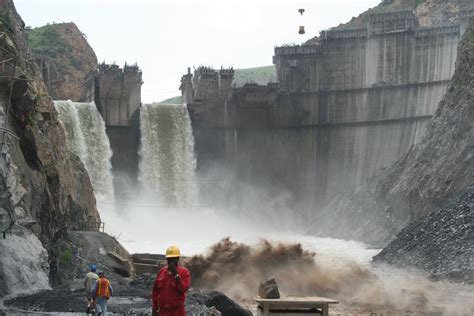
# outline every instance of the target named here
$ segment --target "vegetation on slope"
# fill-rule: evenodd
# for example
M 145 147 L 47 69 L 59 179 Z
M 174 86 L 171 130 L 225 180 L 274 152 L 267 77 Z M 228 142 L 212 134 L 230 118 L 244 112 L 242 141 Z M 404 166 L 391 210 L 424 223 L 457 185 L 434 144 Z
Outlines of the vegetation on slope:
M 182 104 L 182 97 L 180 96 L 174 96 L 176 97 L 169 98 L 162 101 L 158 102 L 158 104 Z

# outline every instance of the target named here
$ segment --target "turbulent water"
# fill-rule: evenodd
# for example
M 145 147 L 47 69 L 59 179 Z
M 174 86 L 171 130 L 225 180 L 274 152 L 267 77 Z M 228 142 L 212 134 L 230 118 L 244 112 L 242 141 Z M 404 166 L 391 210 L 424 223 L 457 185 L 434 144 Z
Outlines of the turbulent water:
M 95 103 L 83 103 L 68 101 L 55 101 L 54 103 L 60 119 L 66 130 L 69 149 L 78 156 L 84 164 L 89 176 L 96 196 L 99 200 L 106 199 L 112 199 L 114 195 L 113 180 L 110 160 L 112 156 L 109 140 L 106 133 L 105 124 L 100 114 L 97 110 Z
M 119 216 L 111 209 L 103 209 L 103 215 L 111 231 L 130 252 L 153 253 L 163 253 L 170 244 L 178 244 L 184 256 L 204 254 L 203 266 L 207 271 L 206 275 L 214 290 L 220 290 L 243 303 L 253 304 L 252 297 L 256 295 L 259 281 L 267 277 L 276 277 L 283 295 L 322 296 L 338 299 L 341 304 L 330 308 L 335 315 L 369 315 L 374 312 L 380 315 L 473 315 L 474 307 L 474 286 L 432 281 L 421 272 L 372 263 L 372 257 L 380 251 L 358 242 L 302 235 L 289 231 L 264 228 L 261 223 L 250 220 L 239 220 L 225 210 L 205 208 L 160 208 L 152 206 L 152 201 L 138 201 L 129 206 L 129 215 Z M 300 243 L 303 249 L 314 253 L 314 262 L 304 266 L 307 256 L 303 253 L 287 251 L 292 243 Z M 230 235 L 231 241 L 246 244 L 227 247 L 221 240 L 219 248 L 215 246 L 222 238 Z M 205 286 L 207 281 L 195 273 L 193 283 Z M 269 251 L 267 241 L 271 243 L 273 251 Z M 242 256 L 249 246 L 248 255 Z
M 140 114 L 141 142 L 140 157 L 140 182 L 147 191 L 156 194 L 160 204 L 164 206 L 189 206 L 195 203 L 195 172 L 196 160 L 194 154 L 194 140 L 192 132 L 191 123 L 187 109 L 180 105 L 165 105 L 150 104 L 142 106 Z

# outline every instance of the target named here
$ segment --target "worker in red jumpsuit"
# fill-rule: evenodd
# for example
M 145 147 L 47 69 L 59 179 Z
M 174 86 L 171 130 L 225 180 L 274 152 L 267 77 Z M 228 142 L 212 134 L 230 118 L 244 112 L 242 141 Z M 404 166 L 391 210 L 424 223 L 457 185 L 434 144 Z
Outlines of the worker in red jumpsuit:
M 167 266 L 160 269 L 154 284 L 152 294 L 152 315 L 167 316 L 186 316 L 185 303 L 186 293 L 190 286 L 191 279 L 189 270 L 179 265 L 178 262 L 181 256 L 179 248 L 176 246 L 170 246 L 166 251 Z

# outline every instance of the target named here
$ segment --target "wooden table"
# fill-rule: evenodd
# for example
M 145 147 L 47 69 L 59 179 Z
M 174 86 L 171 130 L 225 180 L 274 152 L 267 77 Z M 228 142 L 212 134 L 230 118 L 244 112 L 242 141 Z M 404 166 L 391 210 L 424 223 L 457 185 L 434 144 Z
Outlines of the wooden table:
M 283 315 L 287 316 L 294 315 L 306 316 L 311 315 L 317 315 L 328 316 L 329 304 L 337 304 L 338 301 L 322 297 L 288 297 L 276 299 L 265 299 L 258 297 L 254 298 L 258 305 L 258 309 L 257 316 L 272 316 Z

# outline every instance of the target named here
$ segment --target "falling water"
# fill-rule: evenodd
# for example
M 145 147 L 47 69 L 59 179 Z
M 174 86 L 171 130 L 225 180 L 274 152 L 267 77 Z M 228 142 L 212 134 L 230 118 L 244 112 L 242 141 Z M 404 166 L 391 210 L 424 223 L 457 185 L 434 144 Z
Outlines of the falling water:
M 165 206 L 189 206 L 195 203 L 195 172 L 196 160 L 194 154 L 194 140 L 189 115 L 186 107 L 179 105 L 148 104 L 143 106 L 140 113 L 141 145 L 140 180 L 146 190 L 158 194 L 159 201 Z
M 100 114 L 97 110 L 95 103 L 83 103 L 68 101 L 55 101 L 54 103 L 60 119 L 66 129 L 68 145 L 69 149 L 78 156 L 84 164 L 89 176 L 96 196 L 99 200 L 112 199 L 114 195 L 113 184 L 113 180 L 110 160 L 112 156 L 109 140 L 106 133 L 105 124 Z

